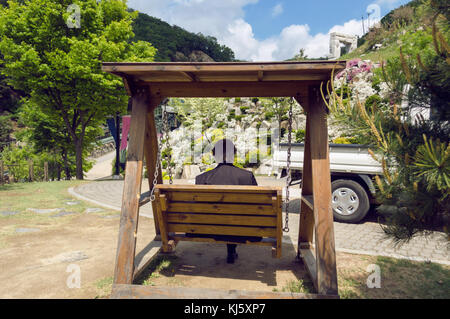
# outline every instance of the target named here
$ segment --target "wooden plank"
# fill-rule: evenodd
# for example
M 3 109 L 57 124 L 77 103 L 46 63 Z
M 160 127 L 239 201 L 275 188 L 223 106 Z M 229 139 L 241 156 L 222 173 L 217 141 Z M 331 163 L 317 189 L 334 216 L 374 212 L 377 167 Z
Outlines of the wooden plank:
M 277 237 L 276 228 L 266 227 L 250 227 L 228 226 L 203 225 L 181 224 L 172 224 L 168 223 L 167 228 L 168 232 L 179 232 L 197 234 L 227 235 L 236 236 L 244 236 L 267 237 Z
M 271 227 L 277 227 L 277 218 L 269 216 L 251 216 L 229 215 L 203 214 L 175 213 L 167 213 L 165 216 L 168 223 L 187 223 L 198 224 L 221 225 L 233 225 Z
M 227 203 L 232 203 L 241 202 L 263 204 L 272 204 L 272 198 L 271 194 L 252 194 L 230 193 L 210 193 L 188 192 L 171 192 L 170 197 L 172 202 L 204 202 Z
M 146 161 L 146 165 L 149 187 L 149 194 L 153 187 L 153 183 L 156 166 L 158 145 L 158 140 L 156 127 L 154 114 L 154 110 L 162 101 L 162 99 L 155 99 L 150 102 L 150 106 L 148 111 L 146 115 L 145 136 L 144 152 Z M 159 224 L 155 213 L 153 213 L 154 220 L 155 232 L 157 236 L 160 234 Z M 159 167 L 157 182 L 162 184 L 162 179 L 161 170 Z M 152 201 L 152 211 L 156 213 L 156 203 Z M 142 204 L 144 204 L 151 200 L 148 197 L 148 201 Z
M 281 258 L 282 254 L 282 236 L 283 238 L 282 229 L 282 191 L 277 191 L 277 196 L 273 198 L 273 205 L 275 206 L 274 209 L 277 215 L 277 221 L 276 228 L 277 226 L 276 237 L 277 239 L 275 257 L 277 258 Z
M 303 71 L 307 73 L 313 70 L 325 70 L 330 72 L 334 69 L 339 70 L 346 68 L 346 61 L 306 61 L 302 62 L 260 62 L 256 63 L 248 62 L 222 62 L 202 63 L 196 62 L 156 63 L 155 62 L 149 63 L 144 62 L 139 63 L 121 62 L 104 62 L 101 69 L 106 72 L 117 73 L 121 72 L 125 73 L 140 72 L 198 72 L 202 71 L 211 72 L 225 72 L 234 71 L 238 72 L 259 71 L 281 71 L 285 70 L 294 71 Z
M 255 215 L 263 215 L 274 216 L 275 214 L 273 210 L 271 205 L 238 204 L 230 204 L 222 203 L 224 204 L 208 203 L 196 203 L 174 202 L 170 202 L 167 208 L 167 212 L 190 213 L 203 213 L 222 214 Z
M 284 292 L 256 291 L 224 290 L 207 288 L 177 287 L 160 287 L 152 286 L 130 285 L 120 285 L 114 284 L 112 290 L 111 299 L 338 299 L 338 296 L 322 295 L 307 294 Z
M 34 164 L 32 160 L 30 160 L 28 161 L 29 173 L 29 181 L 32 182 L 34 181 Z
M 317 280 L 316 257 L 315 259 L 314 254 L 311 249 L 300 249 L 300 255 L 309 274 L 315 287 L 316 291 L 318 291 Z
M 338 293 L 336 261 L 334 235 L 334 231 L 333 216 L 331 204 L 331 181 L 329 157 L 329 152 L 326 108 L 318 87 L 310 87 L 310 109 L 307 115 L 311 117 L 310 130 L 310 142 L 312 181 L 314 201 L 314 206 L 315 238 L 317 274 L 317 283 L 318 293 L 334 295 Z
M 277 96 L 281 97 L 302 96 L 308 95 L 305 89 L 309 84 L 320 83 L 320 81 L 275 81 L 247 82 L 234 82 L 152 82 L 150 88 L 151 96 L 155 98 L 168 97 L 183 97 L 187 98 L 192 97 L 249 97 L 253 96 L 264 97 L 270 97 Z
M 146 192 L 141 194 L 140 197 L 139 203 L 139 207 L 141 207 L 150 202 L 150 191 L 148 191 Z
M 304 151 L 304 156 L 302 174 L 302 198 L 307 198 L 307 196 L 311 196 L 313 191 L 312 184 L 311 156 L 310 148 L 311 142 L 310 135 L 311 137 L 311 117 L 309 116 L 309 112 L 307 112 L 305 144 Z M 305 242 L 309 246 L 313 243 L 314 221 L 314 215 L 312 210 L 307 203 L 302 200 L 301 202 L 300 213 L 298 245 L 298 250 Z
M 133 279 L 136 279 L 144 270 L 148 268 L 149 264 L 151 263 L 161 250 L 162 242 L 160 241 L 151 241 L 148 245 L 137 254 L 135 260 L 135 267 L 134 272 Z
M 140 190 L 141 190 L 143 161 L 143 147 L 145 135 L 144 132 L 148 101 L 148 96 L 145 91 L 138 91 L 133 98 L 133 105 L 130 128 L 130 138 L 127 156 L 126 171 L 122 201 L 121 219 L 120 220 L 118 244 L 115 266 L 114 283 L 131 283 L 133 279 L 135 251 L 137 232 Z
M 260 241 L 256 242 L 246 241 L 245 243 L 239 242 L 227 241 L 223 241 L 210 238 L 198 237 L 188 237 L 184 234 L 171 234 L 173 233 L 169 234 L 169 238 L 174 240 L 178 242 L 179 241 L 188 241 L 195 242 L 210 243 L 223 244 L 232 243 L 249 245 L 262 246 L 269 246 L 273 247 L 277 245 L 277 240 L 274 238 L 264 238 Z
M 159 189 L 155 189 L 156 216 L 157 218 L 158 223 L 160 232 L 161 240 L 163 244 L 162 247 L 163 252 L 170 252 L 171 250 L 169 245 L 168 244 L 168 234 L 169 230 L 168 229 L 168 225 L 166 219 L 163 218 L 163 215 L 161 207 L 161 197 L 165 198 L 165 194 L 160 194 L 160 190 Z
M 48 169 L 48 162 L 44 162 L 44 181 L 48 182 L 47 181 L 49 180 Z
M 302 202 L 304 202 L 312 211 L 314 208 L 314 203 L 313 196 L 311 195 L 305 195 L 301 197 Z
M 280 187 L 256 186 L 229 185 L 181 185 L 177 184 L 169 185 L 161 185 L 159 184 L 155 187 L 161 190 L 161 192 L 167 191 L 171 191 L 173 192 L 177 191 L 186 192 L 209 193 L 244 193 L 267 194 L 272 194 L 276 195 L 277 191 L 281 189 Z

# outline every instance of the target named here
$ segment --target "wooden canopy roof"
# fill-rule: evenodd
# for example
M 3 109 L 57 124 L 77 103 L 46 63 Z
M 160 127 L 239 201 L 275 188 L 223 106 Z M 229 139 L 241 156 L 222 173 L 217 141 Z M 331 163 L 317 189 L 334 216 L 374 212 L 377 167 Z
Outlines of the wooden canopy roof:
M 345 68 L 345 61 L 308 61 L 306 62 L 274 62 L 256 63 L 252 62 L 200 63 L 173 62 L 169 63 L 123 63 L 107 62 L 103 63 L 103 71 L 120 76 L 124 79 L 125 84 L 130 95 L 130 88 L 134 86 L 149 86 L 151 95 L 156 98 L 175 97 L 246 97 L 305 96 L 309 85 L 329 80 L 333 71 L 338 72 Z

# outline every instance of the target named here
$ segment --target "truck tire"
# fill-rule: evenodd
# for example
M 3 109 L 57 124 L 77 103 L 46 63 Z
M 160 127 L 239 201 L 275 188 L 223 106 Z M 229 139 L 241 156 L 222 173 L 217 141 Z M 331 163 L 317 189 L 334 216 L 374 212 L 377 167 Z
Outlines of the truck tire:
M 358 183 L 352 180 L 346 179 L 340 179 L 332 182 L 332 204 L 334 220 L 339 222 L 352 223 L 358 223 L 366 216 L 370 208 L 370 205 L 368 195 L 365 189 Z

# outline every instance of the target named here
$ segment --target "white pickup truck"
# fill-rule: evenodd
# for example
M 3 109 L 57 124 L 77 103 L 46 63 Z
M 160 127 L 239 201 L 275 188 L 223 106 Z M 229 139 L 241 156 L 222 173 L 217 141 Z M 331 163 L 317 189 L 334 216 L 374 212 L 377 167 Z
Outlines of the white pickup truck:
M 374 196 L 375 190 L 372 180 L 374 176 L 382 174 L 382 166 L 369 155 L 367 146 L 350 144 L 330 144 L 330 166 L 332 185 L 332 203 L 334 219 L 341 222 L 354 223 L 361 221 L 367 214 L 370 208 L 370 204 L 375 202 Z M 300 180 L 303 167 L 304 144 L 293 144 L 291 150 L 291 171 L 293 180 Z M 273 167 L 279 178 L 286 176 L 287 158 L 287 154 L 288 144 L 279 144 L 274 148 Z

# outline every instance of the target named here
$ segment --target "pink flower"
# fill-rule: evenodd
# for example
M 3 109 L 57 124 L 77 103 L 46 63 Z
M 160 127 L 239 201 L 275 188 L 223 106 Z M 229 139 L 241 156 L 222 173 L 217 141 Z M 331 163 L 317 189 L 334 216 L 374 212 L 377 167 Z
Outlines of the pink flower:
M 349 60 L 347 63 L 347 68 L 351 67 L 358 66 L 358 65 L 361 60 L 362 59 L 356 58 L 358 59 Z

